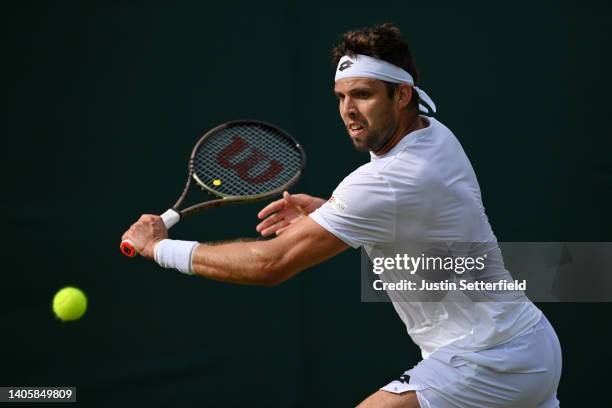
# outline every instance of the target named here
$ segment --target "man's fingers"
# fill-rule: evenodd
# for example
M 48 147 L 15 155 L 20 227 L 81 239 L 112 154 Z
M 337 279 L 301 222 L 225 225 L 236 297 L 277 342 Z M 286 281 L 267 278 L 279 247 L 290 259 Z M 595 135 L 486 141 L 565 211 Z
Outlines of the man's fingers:
M 269 204 L 261 210 L 258 214 L 258 218 L 262 219 L 266 217 L 271 214 L 276 212 L 283 208 L 285 203 L 283 199 L 279 199 Z
M 261 235 L 265 237 L 273 234 L 276 233 L 279 228 L 283 228 L 289 224 L 284 220 L 282 220 L 266 228 L 261 231 Z
M 260 233 L 262 237 L 266 237 L 272 234 L 276 231 L 275 226 L 271 226 L 273 227 L 266 228 L 262 230 L 261 231 Z
M 298 208 L 302 212 L 306 213 L 300 206 L 297 200 L 290 194 L 286 190 L 283 193 L 283 198 L 277 200 L 269 204 L 260 211 L 257 215 L 259 219 L 263 219 L 274 213 L 279 211 L 283 209 L 286 205 L 290 205 Z
M 261 231 L 262 236 L 268 236 L 274 233 L 278 236 L 279 235 L 289 228 L 295 223 L 302 219 L 302 215 L 298 217 L 296 217 L 290 221 L 283 219 L 266 228 Z
M 121 239 L 124 240 L 129 239 L 130 235 L 134 232 L 134 230 L 136 223 L 134 223 L 124 232 Z
M 256 226 L 256 231 L 262 233 L 264 229 L 268 228 L 269 227 L 271 223 L 267 219 L 263 221 Z
M 259 231 L 277 222 L 279 217 L 278 213 L 274 213 L 266 218 L 262 221 L 256 226 L 256 230 Z
M 258 218 L 263 219 L 256 227 L 256 231 L 260 232 L 261 236 L 267 236 L 276 232 L 281 228 L 284 228 L 297 220 L 307 213 L 287 191 L 283 191 L 283 198 L 275 201 L 268 205 L 258 213 Z M 289 209 L 292 211 L 287 211 Z
M 267 220 L 269 219 L 266 219 L 260 223 L 256 226 L 256 231 L 260 233 L 262 236 L 266 236 L 265 234 L 272 224 Z

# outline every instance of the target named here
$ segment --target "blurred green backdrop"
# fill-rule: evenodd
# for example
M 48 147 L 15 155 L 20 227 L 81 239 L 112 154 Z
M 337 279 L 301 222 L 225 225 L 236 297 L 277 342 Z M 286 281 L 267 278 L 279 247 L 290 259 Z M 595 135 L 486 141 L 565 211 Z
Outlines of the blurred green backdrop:
M 297 0 L 257 2 L 231 0 L 215 3 L 22 1 L 5 5 L 2 13 L 4 86 L 3 161 L 4 260 L 0 312 L 3 329 L 0 352 L 0 385 L 75 385 L 80 406 L 181 406 L 350 407 L 415 364 L 420 356 L 390 304 L 360 304 L 358 251 L 350 251 L 275 288 L 242 287 L 188 277 L 147 262 L 123 258 L 118 249 L 121 233 L 142 213 L 161 213 L 181 191 L 190 147 L 203 131 L 229 119 L 252 118 L 275 123 L 293 133 L 306 147 L 310 167 L 296 190 L 327 197 L 340 180 L 369 156 L 354 152 L 338 117 L 328 53 L 340 34 L 349 29 L 387 21 L 398 23 L 414 51 L 422 76 L 421 85 L 439 105 L 438 118 L 455 132 L 472 161 L 480 181 L 489 218 L 500 241 L 611 241 L 612 165 L 609 128 L 611 9 L 603 2 L 509 2 L 497 6 L 451 2 L 302 2 Z M 607 323 L 612 304 L 540 304 L 557 330 L 564 350 L 564 369 L 559 396 L 565 407 L 601 404 L 606 394 L 612 334 Z M 173 228 L 172 237 L 205 241 L 253 236 L 259 204 L 215 210 Z M 53 318 L 49 307 L 54 292 L 64 285 L 80 286 L 89 296 L 90 307 L 82 321 L 64 325 Z

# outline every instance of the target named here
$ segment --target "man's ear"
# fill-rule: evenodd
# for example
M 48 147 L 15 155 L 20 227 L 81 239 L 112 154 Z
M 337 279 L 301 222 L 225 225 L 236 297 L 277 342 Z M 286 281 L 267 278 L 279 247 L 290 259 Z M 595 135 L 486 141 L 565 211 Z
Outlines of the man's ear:
M 404 84 L 399 84 L 397 91 L 397 95 L 399 107 L 401 109 L 408 107 L 412 99 L 413 95 L 413 89 L 411 86 Z

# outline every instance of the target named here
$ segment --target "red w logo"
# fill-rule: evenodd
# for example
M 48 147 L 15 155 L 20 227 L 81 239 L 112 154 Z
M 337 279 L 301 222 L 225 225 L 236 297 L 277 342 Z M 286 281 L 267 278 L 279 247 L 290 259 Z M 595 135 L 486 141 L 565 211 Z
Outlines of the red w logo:
M 278 161 L 273 159 L 269 159 L 264 153 L 255 148 L 251 148 L 248 143 L 238 136 L 233 136 L 233 142 L 225 148 L 218 154 L 217 159 L 218 163 L 225 168 L 235 170 L 238 176 L 245 181 L 255 184 L 263 183 L 272 179 L 280 173 L 283 169 L 283 165 Z M 267 170 L 259 175 L 253 176 L 248 174 L 255 166 L 264 161 L 268 161 L 269 165 Z M 248 157 L 237 163 L 231 163 L 231 159 L 248 148 L 252 149 Z

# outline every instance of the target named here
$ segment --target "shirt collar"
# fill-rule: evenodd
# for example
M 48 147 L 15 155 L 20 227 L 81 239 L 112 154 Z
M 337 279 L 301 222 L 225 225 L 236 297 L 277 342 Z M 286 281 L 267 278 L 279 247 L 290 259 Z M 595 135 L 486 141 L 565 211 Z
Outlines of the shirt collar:
M 419 137 L 426 133 L 430 132 L 433 125 L 434 118 L 421 115 L 420 117 L 425 119 L 429 124 L 427 127 L 415 130 L 405 135 L 391 150 L 384 154 L 379 156 L 370 151 L 371 161 L 379 160 L 384 158 L 391 157 L 397 154 L 403 150 L 406 146 L 412 143 Z

